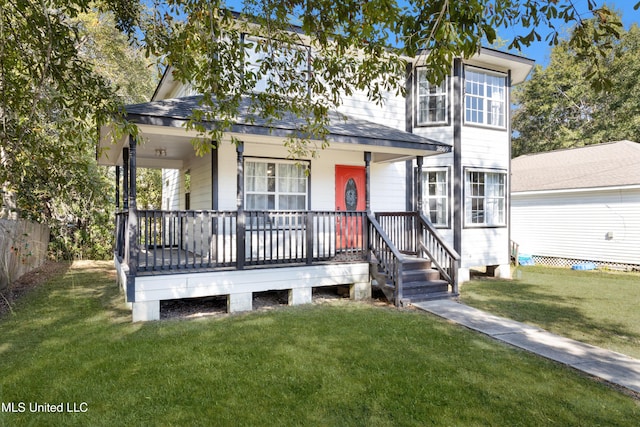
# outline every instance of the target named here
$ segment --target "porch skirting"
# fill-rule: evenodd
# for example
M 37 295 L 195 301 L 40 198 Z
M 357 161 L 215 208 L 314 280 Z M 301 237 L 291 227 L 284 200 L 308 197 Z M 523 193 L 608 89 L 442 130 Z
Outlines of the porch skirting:
M 369 276 L 369 264 L 365 262 L 354 263 L 270 268 L 260 268 L 240 270 L 199 272 L 163 275 L 159 274 L 139 276 L 135 277 L 135 287 L 132 305 L 134 322 L 141 321 L 156 320 L 160 319 L 160 300 L 166 300 L 212 296 L 227 296 L 227 312 L 252 311 L 252 293 L 276 290 L 289 290 L 289 304 L 294 305 L 311 303 L 312 288 L 325 286 L 350 285 L 352 299 L 365 299 L 371 297 L 371 288 Z M 121 265 L 116 261 L 118 279 L 126 292 L 126 265 Z

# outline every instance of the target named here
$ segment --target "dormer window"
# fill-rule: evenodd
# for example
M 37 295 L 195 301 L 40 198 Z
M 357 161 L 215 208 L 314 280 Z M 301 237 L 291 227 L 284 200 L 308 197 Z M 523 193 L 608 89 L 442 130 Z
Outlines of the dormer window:
M 428 81 L 428 68 L 416 68 L 416 84 L 417 88 L 416 93 L 416 122 L 417 126 L 444 125 L 448 124 L 448 85 L 446 79 L 438 85 L 433 84 Z
M 488 72 L 483 70 L 467 67 L 465 70 L 465 123 L 481 125 L 506 129 L 506 76 L 503 74 Z

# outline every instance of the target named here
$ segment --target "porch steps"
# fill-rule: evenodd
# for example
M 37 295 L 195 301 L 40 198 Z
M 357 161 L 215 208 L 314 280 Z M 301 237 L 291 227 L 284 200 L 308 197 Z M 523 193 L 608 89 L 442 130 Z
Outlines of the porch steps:
M 438 271 L 432 267 L 429 260 L 412 256 L 405 256 L 403 263 L 403 270 L 402 279 L 403 287 L 402 298 L 399 304 L 395 301 L 393 281 L 388 273 L 383 271 L 377 260 L 372 259 L 370 271 L 373 278 L 373 286 L 381 290 L 389 301 L 393 302 L 397 305 L 406 305 L 410 303 L 439 299 L 443 299 L 450 298 L 454 296 L 449 290 L 449 286 L 446 280 L 442 280 Z

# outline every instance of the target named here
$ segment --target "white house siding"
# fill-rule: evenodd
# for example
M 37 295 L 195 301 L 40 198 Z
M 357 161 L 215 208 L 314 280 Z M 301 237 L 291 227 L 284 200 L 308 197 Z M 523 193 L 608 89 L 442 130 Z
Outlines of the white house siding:
M 512 194 L 512 239 L 520 245 L 520 252 L 533 255 L 614 263 L 640 265 L 640 188 L 629 189 L 578 191 L 561 191 L 545 193 Z
M 510 154 L 509 150 L 510 136 L 507 130 L 498 130 L 476 126 L 462 126 L 462 164 L 466 167 L 474 167 L 498 169 L 508 169 L 510 162 Z
M 162 210 L 179 210 L 180 208 L 179 202 L 180 172 L 178 169 L 162 169 L 162 180 L 163 184 L 162 191 Z
M 185 168 L 185 171 L 189 169 L 191 174 L 190 199 L 191 209 L 202 210 L 211 209 L 212 204 L 211 165 L 211 153 L 204 156 L 194 156 Z M 184 178 L 183 178 L 181 194 L 184 194 Z
M 405 162 L 396 162 L 392 163 L 371 164 L 371 194 L 370 198 L 372 211 L 406 211 L 406 179 Z
M 392 93 L 386 93 L 384 102 L 380 105 L 368 100 L 365 92 L 361 91 L 357 91 L 353 95 L 344 97 L 343 102 L 338 111 L 351 117 L 370 121 L 401 130 L 405 130 L 406 126 L 405 119 L 405 99 Z

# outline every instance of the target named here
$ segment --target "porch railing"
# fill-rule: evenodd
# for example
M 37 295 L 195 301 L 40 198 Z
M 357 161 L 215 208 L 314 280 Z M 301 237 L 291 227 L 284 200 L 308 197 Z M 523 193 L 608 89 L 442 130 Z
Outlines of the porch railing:
M 402 262 L 404 257 L 396 247 L 379 222 L 372 214 L 368 214 L 369 224 L 370 248 L 372 255 L 376 257 L 376 262 L 391 282 L 390 284 L 393 288 L 393 296 L 396 304 L 403 299 L 402 284 L 403 265 Z
M 448 281 L 452 288 L 453 294 L 459 295 L 458 272 L 460 261 L 460 255 L 444 241 L 431 222 L 422 213 L 418 213 L 418 217 L 419 251 L 422 256 L 426 256 L 430 258 L 433 264 L 439 271 L 442 278 Z
M 130 251 L 127 247 L 127 237 L 128 212 L 122 212 L 116 215 L 116 254 L 125 261 L 132 252 L 137 272 L 154 272 L 197 269 L 242 268 L 249 266 L 286 264 L 311 264 L 324 261 L 345 262 L 366 260 L 368 245 L 366 212 L 299 211 L 180 211 L 141 210 L 136 212 L 137 251 Z
M 431 260 L 432 264 L 440 273 L 441 277 L 449 283 L 454 294 L 459 294 L 458 278 L 457 276 L 460 258 L 456 251 L 445 242 L 432 224 L 422 213 L 414 212 L 379 212 L 375 216 L 382 228 L 401 253 L 425 257 Z

